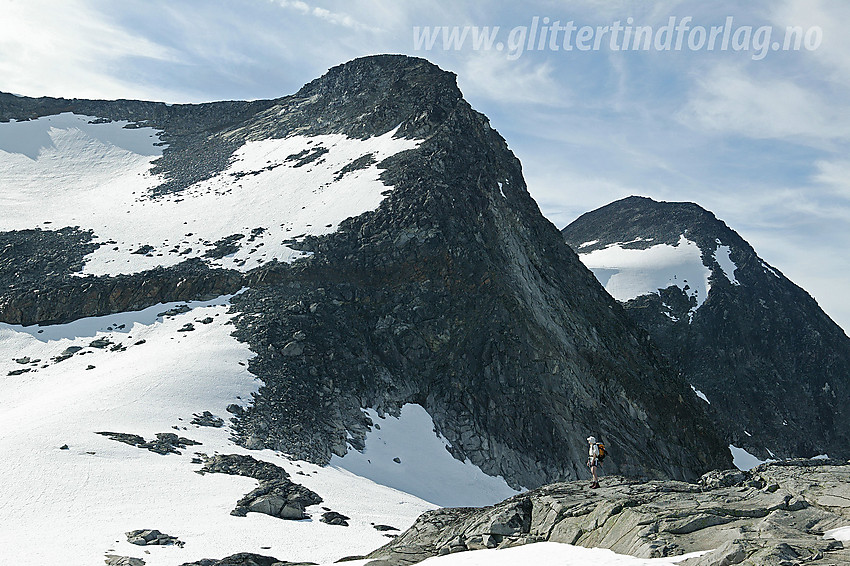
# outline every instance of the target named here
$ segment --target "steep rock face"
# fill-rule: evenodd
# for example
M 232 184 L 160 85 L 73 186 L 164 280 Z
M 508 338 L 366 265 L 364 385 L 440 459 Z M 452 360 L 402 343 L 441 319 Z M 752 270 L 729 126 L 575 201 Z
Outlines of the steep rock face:
M 535 486 L 557 478 L 578 478 L 584 467 L 587 434 L 595 433 L 617 449 L 610 467 L 631 475 L 692 478 L 701 470 L 728 465 L 728 458 L 691 391 L 666 367 L 644 335 L 630 324 L 544 218 L 526 190 L 518 161 L 486 120 L 463 100 L 453 77 L 424 61 L 400 57 L 375 57 L 338 66 L 269 113 L 285 117 L 285 131 L 379 135 L 397 126 L 400 134 L 423 138 L 419 146 L 381 162 L 383 180 L 393 188 L 378 210 L 344 222 L 337 233 L 304 241 L 302 247 L 315 255 L 292 265 L 263 267 L 255 276 L 265 284 L 236 298 L 236 306 L 245 313 L 237 322 L 237 334 L 259 354 L 249 366 L 266 384 L 240 422 L 240 433 L 249 446 L 267 445 L 321 462 L 360 445 L 369 423 L 359 410 L 364 406 L 395 413 L 405 402 L 424 405 L 458 457 L 467 458 L 488 473 L 502 475 L 513 485 Z
M 7 323 L 61 322 L 173 300 L 188 300 L 250 287 L 232 301 L 239 312 L 235 334 L 256 352 L 249 369 L 265 383 L 251 405 L 238 414 L 237 439 L 250 447 L 272 447 L 319 463 L 361 446 L 369 423 L 361 408 L 395 412 L 408 402 L 424 406 L 456 455 L 517 486 L 532 486 L 585 474 L 586 435 L 596 434 L 612 449 L 609 470 L 633 476 L 694 478 L 707 469 L 727 467 L 731 459 L 695 396 L 562 241 L 557 229 L 544 219 L 526 189 L 519 163 L 485 118 L 464 101 L 453 76 L 423 60 L 399 56 L 375 56 L 336 67 L 295 94 L 271 101 L 173 105 L 143 102 L 30 99 L 0 94 L 0 121 L 29 119 L 69 112 L 93 118 L 82 129 L 103 122 L 129 120 L 128 128 L 153 127 L 165 148 L 151 166 L 157 183 L 125 202 L 129 212 L 152 202 L 173 216 L 184 201 L 237 190 L 246 179 L 297 179 L 307 169 L 321 170 L 332 145 L 312 142 L 312 136 L 335 134 L 362 141 L 393 132 L 397 139 L 417 139 L 416 147 L 378 159 L 374 150 L 355 154 L 313 193 L 372 166 L 380 169 L 386 197 L 376 210 L 315 230 L 285 242 L 310 256 L 297 261 L 275 256 L 251 271 L 210 268 L 256 236 L 272 247 L 269 233 L 284 226 L 245 224 L 201 242 L 190 243 L 180 217 L 176 231 L 118 259 L 179 257 L 192 246 L 193 261 L 121 275 L 78 276 L 83 263 L 113 243 L 95 238 L 85 228 L 51 231 L 20 230 L 3 234 L 17 250 L 36 245 L 63 260 L 43 265 L 0 267 L 4 282 L 0 314 Z M 240 152 L 253 142 L 274 142 L 299 136 L 299 151 L 250 161 Z M 273 177 L 280 171 L 298 171 L 294 177 Z M 278 187 L 251 185 L 257 192 Z
M 657 202 L 641 197 L 630 197 L 585 214 L 563 230 L 565 240 L 586 259 L 595 253 L 623 242 L 622 249 L 648 250 L 660 244 L 675 245 L 683 235 L 698 246 L 700 259 L 707 272 L 710 291 L 697 309 L 697 299 L 682 290 L 682 282 L 624 301 L 626 312 L 648 332 L 686 379 L 711 401 L 709 411 L 730 442 L 762 457 L 809 457 L 821 454 L 844 458 L 850 457 L 850 415 L 845 401 L 850 393 L 850 340 L 806 292 L 763 261 L 746 241 L 711 213 L 692 203 Z M 615 260 L 601 276 L 607 277 L 618 268 Z
M 100 316 L 143 309 L 156 304 L 180 301 L 207 300 L 223 295 L 235 293 L 241 289 L 244 283 L 243 275 L 232 270 L 212 269 L 197 261 L 187 261 L 168 269 L 158 268 L 137 274 L 111 277 L 79 277 L 68 274 L 64 276 L 49 276 L 45 279 L 27 283 L 0 284 L 0 320 L 7 323 L 25 325 L 66 323 L 85 317 Z
M 618 553 L 647 558 L 681 555 L 701 551 L 708 553 L 680 563 L 689 566 L 725 566 L 732 564 L 763 566 L 810 563 L 824 566 L 848 563 L 850 552 L 841 541 L 825 537 L 823 533 L 846 526 L 850 513 L 850 465 L 843 461 L 793 461 L 762 466 L 748 473 L 733 471 L 707 473 L 698 484 L 655 481 L 640 483 L 618 477 L 603 478 L 600 489 L 591 491 L 576 482 L 552 484 L 512 498 L 494 506 L 478 509 L 440 509 L 423 514 L 411 528 L 368 556 L 380 564 L 407 566 L 437 555 L 488 548 L 505 548 L 530 543 L 547 541 L 613 550 Z

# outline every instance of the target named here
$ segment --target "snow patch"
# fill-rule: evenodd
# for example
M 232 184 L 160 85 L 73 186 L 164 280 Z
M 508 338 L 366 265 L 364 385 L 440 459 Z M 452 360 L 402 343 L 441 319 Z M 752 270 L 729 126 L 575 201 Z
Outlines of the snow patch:
M 50 221 L 55 227 L 73 226 L 93 230 L 102 246 L 87 256 L 83 274 L 110 275 L 135 273 L 159 266 L 168 267 L 190 258 L 206 257 L 211 264 L 246 271 L 270 260 L 291 261 L 307 255 L 287 245 L 308 236 L 335 232 L 343 220 L 377 208 L 390 188 L 382 183 L 377 163 L 396 153 L 416 147 L 419 141 L 393 138 L 395 131 L 363 140 L 338 135 L 300 136 L 247 142 L 234 153 L 228 169 L 177 194 L 152 198 L 149 191 L 163 180 L 149 173 L 154 159 L 162 154 L 155 131 L 150 128 L 123 129 L 123 123 L 93 123 L 92 117 L 63 114 L 33 121 L 0 124 L 0 198 L 5 230 L 37 228 Z M 219 245 L 227 236 L 232 238 L 231 245 Z
M 591 246 L 599 242 L 599 240 L 593 240 L 585 242 L 581 244 L 580 243 L 579 249 Z
M 710 402 L 704 393 L 697 389 L 693 385 L 689 385 L 697 396 L 698 397 L 704 401 L 709 404 L 711 404 Z
M 769 273 L 773 275 L 773 276 L 777 278 L 781 278 L 780 274 L 773 268 L 766 263 L 762 261 L 761 265 L 762 265 L 763 268 L 765 273 Z
M 733 463 L 738 470 L 746 471 L 750 470 L 762 464 L 775 461 L 770 459 L 766 460 L 761 460 L 748 452 L 745 449 L 736 447 L 730 444 L 729 447 L 731 453 L 733 457 Z
M 16 121 L 0 124 L 0 151 L 7 154 L 3 160 L 15 159 L 14 154 L 24 156 L 33 161 L 44 159 L 48 161 L 63 153 L 71 161 L 80 161 L 89 162 L 93 152 L 102 152 L 101 157 L 114 157 L 113 149 L 122 150 L 129 154 L 157 157 L 162 154 L 162 146 L 154 145 L 159 143 L 158 133 L 152 128 L 127 127 L 130 123 L 126 121 L 109 122 L 90 117 L 68 113 L 63 113 L 58 115 L 43 117 L 34 120 Z
M 844 542 L 850 542 L 850 526 L 847 526 L 828 530 L 824 532 L 824 539 L 832 539 Z
M 829 459 L 829 458 L 828 454 L 820 454 L 822 455 L 818 455 L 811 458 L 811 460 L 825 460 Z
M 146 326 L 154 324 L 158 319 L 162 319 L 162 314 L 173 309 L 184 307 L 191 310 L 200 307 L 220 306 L 228 304 L 233 295 L 227 295 L 204 301 L 198 301 L 163 303 L 158 304 L 139 311 L 129 311 L 108 315 L 82 318 L 65 324 L 21 326 L 4 323 L 0 323 L 0 329 L 7 329 L 17 332 L 26 333 L 43 342 L 110 335 L 128 335 L 136 324 Z
M 407 404 L 402 407 L 399 417 L 381 416 L 372 409 L 363 409 L 377 426 L 367 434 L 365 448 L 362 453 L 352 449 L 343 457 L 333 456 L 330 465 L 370 479 L 376 482 L 414 495 L 437 505 L 454 507 L 491 505 L 517 494 L 502 478 L 489 476 L 468 461 L 462 462 L 454 458 L 447 450 L 449 443 L 435 432 L 433 420 L 423 407 L 413 404 Z
M 681 235 L 676 245 L 660 244 L 644 249 L 628 249 L 623 246 L 633 242 L 611 244 L 603 249 L 580 255 L 581 259 L 586 266 L 591 269 L 605 288 L 616 300 L 624 302 L 642 295 L 655 293 L 672 285 L 677 286 L 696 299 L 696 307 L 691 310 L 690 315 L 704 303 L 710 289 L 709 277 L 711 272 L 702 262 L 700 249 L 696 243 Z M 639 238 L 632 242 L 644 241 Z
M 728 246 L 720 245 L 720 241 L 718 239 L 717 242 L 718 246 L 714 253 L 714 258 L 720 266 L 727 279 L 734 285 L 741 285 L 733 275 L 737 268 L 736 264 L 732 261 L 730 256 L 731 252 L 731 248 Z

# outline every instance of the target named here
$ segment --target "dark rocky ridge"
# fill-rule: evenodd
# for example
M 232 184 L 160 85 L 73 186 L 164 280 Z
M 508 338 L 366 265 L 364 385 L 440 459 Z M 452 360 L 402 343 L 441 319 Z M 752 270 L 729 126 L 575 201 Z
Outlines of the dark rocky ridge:
M 78 278 L 69 276 L 43 279 L 2 298 L 6 321 L 53 322 L 232 291 L 235 285 L 253 288 L 235 299 L 237 336 L 256 352 L 249 369 L 266 383 L 250 407 L 238 417 L 238 438 L 249 447 L 269 446 L 320 463 L 345 452 L 348 443 L 360 447 L 368 424 L 361 411 L 362 406 L 394 413 L 406 402 L 424 405 L 458 457 L 466 457 L 490 474 L 501 474 L 513 485 L 530 487 L 584 473 L 585 437 L 594 432 L 614 450 L 608 468 L 632 476 L 694 478 L 707 469 L 727 467 L 731 460 L 695 396 L 566 246 L 556 228 L 544 219 L 526 189 L 519 163 L 485 118 L 464 101 L 453 76 L 423 60 L 399 56 L 375 56 L 337 66 L 293 95 L 272 101 L 171 106 L 131 101 L 114 102 L 0 97 L 0 119 L 17 119 L 70 111 L 157 128 L 166 147 L 154 170 L 167 180 L 149 196 L 178 191 L 225 168 L 234 150 L 247 140 L 332 133 L 364 138 L 398 129 L 397 135 L 422 139 L 421 146 L 380 162 L 383 181 L 393 187 L 379 209 L 344 222 L 336 234 L 303 240 L 301 247 L 316 254 L 290 266 L 273 262 L 246 275 L 208 268 L 202 262 L 120 278 Z
M 580 249 L 589 252 L 612 243 L 650 237 L 654 240 L 631 245 L 643 248 L 660 243 L 675 244 L 682 233 L 700 246 L 703 262 L 711 271 L 711 291 L 689 325 L 686 313 L 691 306 L 681 290 L 673 286 L 656 295 L 644 295 L 624 304 L 627 313 L 651 334 L 652 338 L 688 381 L 705 393 L 711 403 L 709 411 L 730 442 L 766 459 L 771 450 L 776 457 L 809 457 L 821 454 L 850 459 L 850 409 L 845 401 L 850 395 L 850 339 L 819 307 L 810 295 L 760 259 L 750 245 L 713 214 L 692 203 L 657 202 L 641 197 L 630 197 L 585 214 L 563 230 L 566 241 L 576 249 L 583 243 L 598 239 L 598 243 Z M 731 284 L 713 257 L 718 241 L 731 248 L 730 257 L 737 267 L 734 275 L 740 285 Z M 675 323 L 665 312 L 678 319 Z
M 610 549 L 617 553 L 646 558 L 673 556 L 699 551 L 712 551 L 680 563 L 685 566 L 782 566 L 804 564 L 835 566 L 850 563 L 850 550 L 840 541 L 822 538 L 825 531 L 846 526 L 850 515 L 850 463 L 837 461 L 798 461 L 764 465 L 750 472 L 730 471 L 708 473 L 696 484 L 656 481 L 640 483 L 620 477 L 603 478 L 599 490 L 588 490 L 585 482 L 551 484 L 486 508 L 440 509 L 423 514 L 412 527 L 369 556 L 376 566 L 406 566 L 436 555 L 488 548 L 503 548 L 544 541 Z
M 170 268 L 158 268 L 132 275 L 79 277 L 67 272 L 62 275 L 46 272 L 41 278 L 31 277 L 23 284 L 17 282 L 19 276 L 11 278 L 16 283 L 8 284 L 9 279 L 0 280 L 0 322 L 25 325 L 66 323 L 83 317 L 98 316 L 143 309 L 156 304 L 179 301 L 205 300 L 239 291 L 244 283 L 244 275 L 233 270 L 211 268 L 197 260 L 188 260 Z
M 405 402 L 424 405 L 458 457 L 467 457 L 488 473 L 503 475 L 513 485 L 532 486 L 582 473 L 587 434 L 594 431 L 619 451 L 609 466 L 629 475 L 695 478 L 701 470 L 729 465 L 728 452 L 711 431 L 696 397 L 664 364 L 645 335 L 630 324 L 541 213 L 525 188 L 519 163 L 487 121 L 463 100 L 453 76 L 422 60 L 385 56 L 357 60 L 334 69 L 286 101 L 293 110 L 283 113 L 278 132 L 380 134 L 392 129 L 424 139 L 419 147 L 383 161 L 383 180 L 394 187 L 378 210 L 344 222 L 337 233 L 304 241 L 301 247 L 316 254 L 291 266 L 269 266 L 256 276 L 266 286 L 248 291 L 234 301 L 243 314 L 237 321 L 237 336 L 258 353 L 249 366 L 266 384 L 239 423 L 239 431 L 247 446 L 268 446 L 321 463 L 360 444 L 369 424 L 360 411 L 362 406 L 395 413 Z

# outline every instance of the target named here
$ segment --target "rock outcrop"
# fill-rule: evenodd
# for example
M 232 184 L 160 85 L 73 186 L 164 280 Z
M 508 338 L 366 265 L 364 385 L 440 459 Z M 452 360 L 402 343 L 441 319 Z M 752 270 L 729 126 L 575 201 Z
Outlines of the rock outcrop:
M 220 473 L 250 477 L 259 481 L 259 486 L 238 501 L 231 515 L 244 516 L 251 512 L 261 513 L 282 519 L 299 520 L 309 517 L 305 511 L 306 507 L 321 503 L 322 499 L 319 495 L 303 486 L 292 482 L 284 469 L 271 463 L 254 459 L 249 456 L 231 454 L 225 455 L 217 454 L 211 457 L 203 457 L 204 465 L 198 472 L 199 474 L 212 473 Z
M 423 514 L 411 528 L 368 556 L 380 564 L 398 566 L 414 564 L 431 556 L 487 548 L 501 548 L 543 541 L 606 548 L 618 553 L 647 558 L 678 555 L 700 551 L 711 551 L 682 563 L 688 566 L 725 566 L 736 563 L 751 566 L 775 566 L 807 563 L 828 566 L 850 563 L 850 551 L 842 542 L 823 537 L 825 531 L 850 525 L 850 463 L 839 461 L 790 461 L 764 465 L 750 472 L 730 471 L 708 473 L 696 484 L 668 481 L 637 482 L 618 476 L 602 478 L 600 489 L 589 490 L 586 482 L 557 483 L 519 495 L 494 506 L 480 509 L 440 509 Z
M 0 280 L 0 321 L 20 325 L 67 323 L 84 317 L 99 316 L 142 309 L 160 303 L 210 299 L 239 291 L 245 283 L 242 273 L 231 270 L 210 268 L 197 260 L 188 260 L 178 265 L 168 268 L 159 268 L 132 275 L 78 277 L 67 271 L 60 274 L 46 273 L 38 280 L 11 278 Z M 0 235 L 10 236 L 8 232 Z
M 185 563 L 180 566 L 314 566 L 316 563 L 306 562 L 292 562 L 282 561 L 272 557 L 248 553 L 238 553 L 222 559 L 204 559 L 190 563 Z
M 198 442 L 184 437 L 180 437 L 176 434 L 172 433 L 156 433 L 156 440 L 146 441 L 142 436 L 126 433 L 104 432 L 95 433 L 104 436 L 116 441 L 140 448 L 146 449 L 152 452 L 162 455 L 175 454 L 180 455 L 181 453 L 178 448 L 185 449 L 191 446 L 196 446 L 202 444 Z
M 140 529 L 131 531 L 126 533 L 127 539 L 129 543 L 141 546 L 166 546 L 175 545 L 179 547 L 183 547 L 184 543 L 174 536 L 165 534 L 155 529 Z

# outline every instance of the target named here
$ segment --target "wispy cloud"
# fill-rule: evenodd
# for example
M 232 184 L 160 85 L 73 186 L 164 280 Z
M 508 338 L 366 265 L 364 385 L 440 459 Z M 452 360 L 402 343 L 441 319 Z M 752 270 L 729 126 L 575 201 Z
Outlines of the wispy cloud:
M 815 163 L 817 171 L 813 177 L 813 181 L 823 186 L 833 195 L 850 201 L 850 161 L 843 159 L 836 160 L 820 160 Z
M 806 144 L 822 145 L 827 140 L 850 140 L 850 116 L 846 109 L 822 98 L 817 91 L 789 78 L 780 78 L 770 75 L 757 77 L 744 71 L 741 67 L 726 64 L 717 66 L 696 80 L 696 90 L 679 114 L 679 119 L 685 124 L 716 132 L 729 133 L 760 139 L 771 138 Z
M 474 52 L 467 55 L 463 61 L 459 70 L 459 83 L 465 94 L 474 97 L 481 97 L 502 103 L 520 103 L 524 105 L 544 105 L 550 107 L 565 107 L 570 105 L 570 92 L 556 80 L 554 67 L 550 62 L 524 61 L 509 61 L 502 54 L 490 52 Z
M 82 0 L 69 0 L 58 3 L 45 0 L 30 0 L 21 3 L 7 0 L 0 3 L 3 16 L 0 20 L 0 52 L 6 54 L 0 61 L 0 86 L 4 89 L 26 94 L 66 96 L 71 92 L 78 96 L 108 97 L 126 95 L 127 83 L 113 75 L 114 65 L 123 60 L 132 59 L 145 59 L 174 62 L 180 58 L 177 53 L 113 22 Z M 171 91 L 167 86 L 145 89 L 152 97 Z
M 302 0 L 268 0 L 286 9 L 293 10 L 303 15 L 311 16 L 335 25 L 341 26 L 355 30 L 361 30 L 376 31 L 379 29 L 364 23 L 345 13 L 334 11 L 321 7 L 312 5 Z

